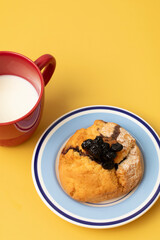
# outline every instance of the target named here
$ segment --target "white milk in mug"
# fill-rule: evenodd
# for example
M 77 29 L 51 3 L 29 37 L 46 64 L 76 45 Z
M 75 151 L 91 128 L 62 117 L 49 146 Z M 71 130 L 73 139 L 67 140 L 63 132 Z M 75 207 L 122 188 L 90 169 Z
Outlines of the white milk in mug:
M 23 78 L 13 75 L 0 75 L 0 123 L 3 123 L 13 121 L 20 118 L 25 115 L 34 107 L 38 100 L 38 94 L 36 90 L 32 84 L 28 81 Z

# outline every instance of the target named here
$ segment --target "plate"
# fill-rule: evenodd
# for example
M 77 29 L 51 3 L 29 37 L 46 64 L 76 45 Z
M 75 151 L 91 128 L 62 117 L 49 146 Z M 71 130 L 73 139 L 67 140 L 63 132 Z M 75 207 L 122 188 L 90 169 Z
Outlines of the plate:
M 34 184 L 37 191 L 43 202 L 56 214 L 62 218 L 74 224 L 85 227 L 92 228 L 108 228 L 120 226 L 134 220 L 143 214 L 153 205 L 160 195 L 160 140 L 157 134 L 148 123 L 138 116 L 126 110 L 120 108 L 108 106 L 90 106 L 88 107 L 80 108 L 66 114 L 52 123 L 42 135 L 35 148 L 32 161 L 32 175 Z M 58 173 L 58 157 L 62 148 L 69 137 L 74 134 L 75 131 L 81 128 L 86 128 L 92 125 L 96 119 L 99 119 L 110 122 L 114 122 L 125 128 L 136 140 L 142 152 L 144 159 L 144 175 L 142 180 L 138 187 L 126 195 L 118 199 L 114 199 L 110 201 L 97 204 L 93 204 L 81 203 L 70 198 L 63 190 L 59 182 Z

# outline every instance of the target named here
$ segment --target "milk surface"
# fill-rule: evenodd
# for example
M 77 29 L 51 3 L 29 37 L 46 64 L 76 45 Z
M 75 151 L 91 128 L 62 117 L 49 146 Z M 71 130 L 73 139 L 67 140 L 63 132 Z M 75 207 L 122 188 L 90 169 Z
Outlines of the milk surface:
M 3 123 L 15 120 L 19 118 L 20 118 L 26 114 L 33 108 L 36 103 L 38 99 L 38 94 L 35 88 L 26 80 L 20 77 L 12 75 L 0 75 L 0 123 Z

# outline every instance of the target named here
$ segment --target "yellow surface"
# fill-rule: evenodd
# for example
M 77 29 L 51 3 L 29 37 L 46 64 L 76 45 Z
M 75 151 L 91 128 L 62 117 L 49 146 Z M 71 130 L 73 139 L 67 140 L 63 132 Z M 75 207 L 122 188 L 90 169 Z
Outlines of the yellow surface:
M 101 230 L 88 229 L 76 226 L 63 220 L 50 211 L 41 200 L 34 187 L 31 174 L 31 164 L 32 154 L 36 143 L 43 132 L 50 123 L 63 114 L 76 108 L 88 105 L 100 104 L 118 106 L 134 112 L 143 118 L 160 134 L 160 49 L 160 1 L 137 0 L 133 1 L 85 0 L 78 1 L 74 0 L 25 0 L 1 0 L 0 9 L 0 50 L 12 50 L 23 54 L 34 60 L 43 54 L 48 53 L 53 54 L 57 61 L 57 67 L 54 75 L 46 90 L 45 108 L 42 120 L 39 127 L 33 137 L 27 142 L 17 147 L 8 148 L 0 147 L 0 240 L 14 240 L 69 239 L 91 240 L 104 239 L 120 240 L 125 239 L 154 239 L 159 239 L 160 211 L 160 200 L 144 215 L 135 221 L 117 228 Z

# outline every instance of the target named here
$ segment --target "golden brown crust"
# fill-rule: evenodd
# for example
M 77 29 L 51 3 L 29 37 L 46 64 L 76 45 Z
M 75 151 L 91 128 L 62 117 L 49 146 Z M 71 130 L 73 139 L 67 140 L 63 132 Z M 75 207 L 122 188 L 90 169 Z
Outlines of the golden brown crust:
M 85 129 L 81 129 L 76 131 L 74 135 L 69 139 L 64 148 L 60 156 L 59 163 L 59 176 L 62 187 L 67 194 L 76 200 L 84 202 L 91 202 L 93 203 L 103 201 L 121 196 L 131 191 L 138 184 L 142 177 L 143 173 L 143 161 L 141 153 L 137 145 L 135 140 L 125 129 L 121 127 L 117 124 L 109 122 L 107 123 L 101 120 L 96 120 L 92 126 Z M 117 153 L 117 156 L 114 161 L 119 165 L 117 171 L 114 167 L 112 170 L 103 169 L 101 165 L 90 159 L 90 158 L 82 148 L 81 145 L 84 140 L 89 139 L 95 139 L 95 137 L 100 135 L 103 136 L 103 140 L 111 144 L 115 142 L 119 142 L 123 145 L 123 149 Z

